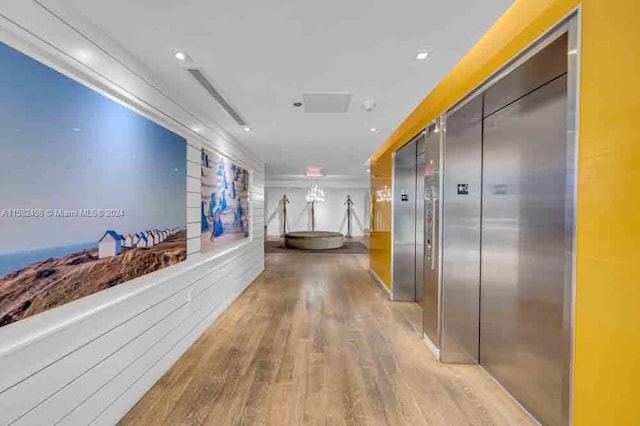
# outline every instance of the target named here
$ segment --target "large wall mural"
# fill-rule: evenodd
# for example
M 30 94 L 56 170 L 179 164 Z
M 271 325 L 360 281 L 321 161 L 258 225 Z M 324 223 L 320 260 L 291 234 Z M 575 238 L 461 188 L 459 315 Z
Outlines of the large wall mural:
M 186 259 L 186 140 L 121 105 L 0 42 L 0 327 L 174 264 Z
M 201 207 L 201 241 L 203 253 L 219 251 L 240 240 L 250 238 L 250 214 L 249 210 L 250 172 L 228 159 L 209 150 L 203 149 L 201 161 L 202 178 L 201 185 Z

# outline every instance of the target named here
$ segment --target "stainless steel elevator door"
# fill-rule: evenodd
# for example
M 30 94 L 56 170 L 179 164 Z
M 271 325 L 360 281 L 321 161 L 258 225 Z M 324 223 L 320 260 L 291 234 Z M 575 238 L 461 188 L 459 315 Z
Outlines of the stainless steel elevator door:
M 451 363 L 474 363 L 478 362 L 480 275 L 480 235 L 482 152 L 482 95 L 447 116 L 446 135 L 446 143 L 444 151 L 443 186 L 443 213 L 442 290 L 441 361 Z
M 563 383 L 565 372 L 563 320 L 565 266 L 565 203 L 568 196 L 566 189 L 566 119 L 567 79 L 565 74 L 484 119 L 483 143 L 482 255 L 481 274 L 480 364 L 544 424 L 553 425 L 568 424 L 561 401 L 568 392 L 568 383 Z
M 418 220 L 422 221 L 424 254 L 423 261 L 423 296 L 421 302 L 421 306 L 423 310 L 423 331 L 435 346 L 439 348 L 439 305 L 440 291 L 439 287 L 440 257 L 439 253 L 440 245 L 440 133 L 434 131 L 425 137 L 425 145 L 424 160 L 421 167 L 419 161 L 418 170 L 418 182 L 423 182 L 423 216 L 418 216 Z
M 416 158 L 417 143 L 415 139 L 397 151 L 394 156 L 393 181 L 393 253 L 392 284 L 392 298 L 396 301 L 415 301 L 416 293 L 416 278 L 415 274 L 416 266 Z

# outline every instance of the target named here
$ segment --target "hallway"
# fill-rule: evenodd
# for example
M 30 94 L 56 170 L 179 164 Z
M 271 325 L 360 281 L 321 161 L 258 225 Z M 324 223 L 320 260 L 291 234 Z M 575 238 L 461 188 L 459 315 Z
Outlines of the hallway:
M 127 415 L 121 425 L 220 425 L 243 424 L 289 425 L 310 424 L 353 425 L 519 425 L 534 424 L 514 402 L 476 366 L 439 364 L 420 339 L 420 311 L 415 303 L 390 303 L 367 273 L 368 256 L 359 255 L 273 254 L 266 257 L 266 270 L 201 337 Z

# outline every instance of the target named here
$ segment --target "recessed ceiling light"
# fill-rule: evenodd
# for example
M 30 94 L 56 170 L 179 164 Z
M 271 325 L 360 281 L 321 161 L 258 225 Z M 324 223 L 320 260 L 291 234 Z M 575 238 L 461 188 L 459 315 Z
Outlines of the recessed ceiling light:
M 78 59 L 83 62 L 87 62 L 91 61 L 94 57 L 95 56 L 93 52 L 91 50 L 83 48 L 77 48 L 79 49 L 74 49 L 72 52 L 74 56 Z
M 183 52 L 176 52 L 175 54 L 175 58 L 181 61 L 185 61 L 187 59 L 187 55 Z
M 371 127 L 370 132 L 374 133 L 377 132 L 377 128 L 372 128 Z
M 427 59 L 431 54 L 431 51 L 429 50 L 420 50 L 422 51 L 418 51 L 415 57 L 415 59 L 419 61 L 423 61 Z
M 252 129 L 248 126 L 246 126 L 243 128 L 245 132 L 250 132 L 251 130 Z

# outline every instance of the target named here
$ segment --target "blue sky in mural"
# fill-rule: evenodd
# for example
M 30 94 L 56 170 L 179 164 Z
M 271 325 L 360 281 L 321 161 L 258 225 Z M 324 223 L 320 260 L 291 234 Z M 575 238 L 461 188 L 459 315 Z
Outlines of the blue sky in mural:
M 114 229 L 122 234 L 157 228 L 184 227 L 186 220 L 186 146 L 183 138 L 77 82 L 53 70 L 0 42 L 0 212 L 4 209 L 123 209 L 125 218 L 14 218 L 0 217 L 0 254 L 97 241 L 107 229 Z

